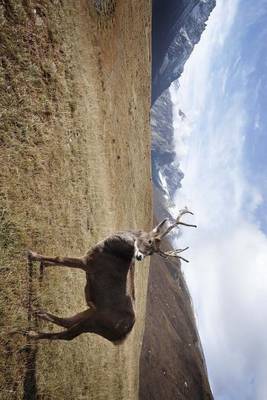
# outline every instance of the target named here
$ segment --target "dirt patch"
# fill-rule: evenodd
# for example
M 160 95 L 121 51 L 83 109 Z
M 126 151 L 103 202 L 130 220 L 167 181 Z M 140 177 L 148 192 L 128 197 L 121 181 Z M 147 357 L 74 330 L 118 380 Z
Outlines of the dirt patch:
M 112 13 L 102 13 L 96 9 L 93 1 L 20 1 L 6 0 L 1 2 L 0 13 L 0 99 L 1 107 L 0 134 L 1 182 L 0 205 L 1 243 L 0 318 L 1 330 L 0 383 L 1 399 L 30 399 L 31 386 L 40 399 L 122 399 L 138 398 L 138 365 L 144 318 L 148 265 L 138 265 L 135 272 L 136 309 L 137 319 L 136 326 L 124 345 L 116 347 L 96 335 L 83 335 L 72 342 L 51 343 L 43 342 L 35 348 L 21 336 L 10 336 L 9 331 L 38 324 L 28 316 L 29 290 L 33 306 L 39 306 L 61 316 L 71 315 L 85 308 L 83 294 L 84 274 L 76 271 L 51 268 L 44 273 L 43 280 L 39 283 L 39 268 L 35 266 L 31 280 L 24 252 L 28 248 L 51 254 L 80 256 L 92 245 L 114 230 L 139 227 L 147 229 L 151 226 L 150 138 L 149 119 L 150 95 L 150 1 L 115 1 Z M 41 322 L 40 329 L 56 329 Z

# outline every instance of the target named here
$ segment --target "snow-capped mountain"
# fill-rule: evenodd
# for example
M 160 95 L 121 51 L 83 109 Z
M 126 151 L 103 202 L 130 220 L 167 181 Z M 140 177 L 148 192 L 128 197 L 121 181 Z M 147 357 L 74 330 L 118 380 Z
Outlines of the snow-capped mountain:
M 174 147 L 173 138 L 174 131 L 173 128 L 173 116 L 171 96 L 169 90 L 166 90 L 154 104 L 151 110 L 152 143 L 152 164 L 153 182 L 157 187 L 162 189 L 164 194 L 167 199 L 171 199 L 178 187 L 181 187 L 181 181 L 184 176 L 183 172 L 179 169 L 179 164 L 176 160 L 176 155 Z
M 147 301 L 147 309 L 145 329 L 140 364 L 140 386 L 139 399 L 170 400 L 174 399 L 195 400 L 212 400 L 213 396 L 209 385 L 204 357 L 193 311 L 189 292 L 179 263 L 173 263 L 169 260 L 153 256 L 151 262 Z M 171 94 L 168 88 L 173 81 L 178 85 L 177 80 L 182 72 L 186 62 L 205 27 L 205 23 L 211 11 L 215 5 L 215 0 L 153 0 L 153 38 L 152 42 L 153 64 L 153 87 L 151 116 L 152 138 L 152 166 L 154 188 L 153 205 L 154 220 L 155 224 L 164 218 L 171 217 L 169 213 L 175 191 L 180 187 L 183 176 L 178 160 L 187 150 L 183 142 L 184 138 L 191 130 L 191 121 L 178 106 L 173 107 Z M 174 249 L 171 237 L 165 239 L 163 245 L 167 249 Z M 180 137 L 174 139 L 174 124 L 176 131 L 181 132 Z
M 206 26 L 206 22 L 211 12 L 216 4 L 216 0 L 182 0 L 178 2 L 175 0 L 169 0 L 167 3 L 160 0 L 153 1 L 153 41 L 152 50 L 153 54 L 152 71 L 152 105 L 156 100 L 170 85 L 175 80 L 177 80 L 183 71 L 185 63 L 190 55 L 195 45 L 200 39 L 202 33 Z
M 170 84 L 174 81 L 176 85 L 179 85 L 178 79 L 183 71 L 185 63 L 189 57 L 195 45 L 200 39 L 202 33 L 205 29 L 207 20 L 211 12 L 216 4 L 216 0 L 193 0 L 187 1 L 183 0 L 177 4 L 177 1 L 171 0 L 167 4 L 159 0 L 153 1 L 153 36 L 152 95 L 151 122 L 152 132 L 152 163 L 153 183 L 159 188 L 170 206 L 175 191 L 180 187 L 184 175 L 177 160 L 177 156 L 173 136 L 174 136 L 173 121 L 173 106 L 169 89 Z M 180 122 L 181 129 L 185 128 L 188 123 L 186 116 L 182 110 L 178 110 L 178 115 Z

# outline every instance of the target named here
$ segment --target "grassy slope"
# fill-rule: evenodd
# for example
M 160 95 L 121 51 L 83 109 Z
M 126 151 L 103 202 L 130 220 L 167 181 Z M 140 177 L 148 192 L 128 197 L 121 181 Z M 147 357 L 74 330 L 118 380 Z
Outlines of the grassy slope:
M 208 380 L 206 367 L 188 290 L 181 269 L 180 264 L 160 259 L 156 256 L 152 256 L 149 281 L 147 304 L 146 325 L 140 362 L 140 400 L 159 400 L 163 399 L 168 400 L 178 399 L 189 400 L 212 400 L 213 398 Z M 172 248 L 166 239 L 165 244 L 166 249 Z
M 208 379 L 206 366 L 189 291 L 179 261 L 163 259 L 156 255 L 151 257 L 147 298 L 145 329 L 140 360 L 140 381 L 139 400 L 171 400 L 175 399 L 192 400 L 212 400 L 213 397 Z M 153 193 L 154 225 L 166 216 L 166 201 L 163 194 L 159 189 L 154 187 Z M 170 239 L 166 237 L 163 241 L 162 247 L 166 250 L 173 250 Z M 183 263 L 183 268 L 190 268 L 190 264 Z
M 150 138 L 149 126 L 150 80 L 150 0 L 118 0 L 114 15 L 107 17 L 97 15 L 91 1 L 57 0 L 4 0 L 0 9 L 0 45 L 1 53 L 0 76 L 0 157 L 1 161 L 0 178 L 1 187 L 0 198 L 0 323 L 1 327 L 0 378 L 0 399 L 35 399 L 38 392 L 38 399 L 137 399 L 138 363 L 144 318 L 147 277 L 148 268 L 138 265 L 135 274 L 137 323 L 126 343 L 118 347 L 94 335 L 83 335 L 71 342 L 40 342 L 36 348 L 22 336 L 9 336 L 11 330 L 37 325 L 35 320 L 28 321 L 28 304 L 46 309 L 61 315 L 72 315 L 85 307 L 83 295 L 84 275 L 79 271 L 51 268 L 45 272 L 42 283 L 38 281 L 39 272 L 37 264 L 33 272 L 33 280 L 29 283 L 29 272 L 23 251 L 27 248 L 56 255 L 82 255 L 89 247 L 112 231 L 129 227 L 149 227 L 151 223 Z M 39 329 L 56 329 L 45 323 L 39 323 Z

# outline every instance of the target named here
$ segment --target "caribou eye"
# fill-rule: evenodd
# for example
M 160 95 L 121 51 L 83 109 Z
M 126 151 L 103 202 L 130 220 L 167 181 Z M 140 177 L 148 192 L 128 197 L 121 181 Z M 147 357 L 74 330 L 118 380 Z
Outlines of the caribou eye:
M 152 240 L 148 240 L 148 243 L 151 244 L 152 244 Z

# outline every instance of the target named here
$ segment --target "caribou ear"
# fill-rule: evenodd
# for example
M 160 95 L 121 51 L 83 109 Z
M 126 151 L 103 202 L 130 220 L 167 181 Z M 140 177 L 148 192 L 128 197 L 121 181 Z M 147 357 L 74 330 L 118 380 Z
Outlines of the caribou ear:
M 158 236 L 160 237 L 162 233 L 166 230 L 166 226 L 165 225 L 168 220 L 167 218 L 165 219 L 158 224 L 152 231 L 152 232 L 154 236 Z

